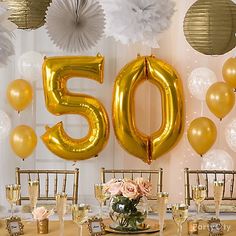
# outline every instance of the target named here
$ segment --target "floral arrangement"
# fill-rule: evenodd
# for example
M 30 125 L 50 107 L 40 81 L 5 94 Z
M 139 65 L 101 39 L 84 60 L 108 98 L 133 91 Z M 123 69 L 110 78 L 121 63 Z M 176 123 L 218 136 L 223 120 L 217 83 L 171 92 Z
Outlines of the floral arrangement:
M 139 230 L 139 226 L 143 223 L 146 218 L 147 214 L 147 205 L 144 199 L 150 194 L 151 190 L 151 183 L 143 178 L 136 178 L 135 180 L 125 179 L 113 179 L 106 183 L 105 191 L 111 195 L 110 208 L 110 216 L 114 223 L 113 228 L 123 231 L 124 230 L 132 231 Z
M 54 210 L 53 209 L 49 211 L 50 210 L 48 210 L 44 207 L 37 207 L 39 208 L 35 208 L 32 213 L 35 220 L 41 221 L 46 219 L 53 215 L 54 214 Z

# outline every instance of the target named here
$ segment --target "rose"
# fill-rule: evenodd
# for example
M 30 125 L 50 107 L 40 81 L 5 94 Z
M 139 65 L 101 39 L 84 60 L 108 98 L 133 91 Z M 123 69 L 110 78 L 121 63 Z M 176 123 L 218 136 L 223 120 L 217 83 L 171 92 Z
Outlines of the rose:
M 110 188 L 112 184 L 116 183 L 118 181 L 115 179 L 111 179 L 111 180 L 106 183 L 105 182 L 104 190 L 105 192 L 109 192 L 109 188 Z
M 124 180 L 124 182 L 121 188 L 121 191 L 124 197 L 126 197 L 132 200 L 132 199 L 136 199 L 139 195 L 138 188 L 137 184 L 134 181 L 130 180 Z
M 146 180 L 141 177 L 140 178 L 136 178 L 135 181 L 135 182 L 138 186 L 141 194 L 145 196 L 149 195 L 151 191 L 151 184 L 150 182 Z
M 109 190 L 109 193 L 113 196 L 122 194 L 121 193 L 121 189 L 123 185 L 123 182 L 122 181 L 119 181 L 115 182 L 111 184 L 110 185 L 108 192 Z
M 49 211 L 44 207 L 39 207 L 35 209 L 34 209 L 32 213 L 34 217 L 35 220 L 39 220 L 39 221 L 49 218 L 52 214 L 53 216 L 54 212 L 53 209 Z

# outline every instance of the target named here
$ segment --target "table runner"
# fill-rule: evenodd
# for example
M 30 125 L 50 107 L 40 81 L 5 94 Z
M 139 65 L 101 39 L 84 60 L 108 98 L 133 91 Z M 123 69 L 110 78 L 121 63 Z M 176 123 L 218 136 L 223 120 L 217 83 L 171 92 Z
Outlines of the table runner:
M 64 236 L 75 236 L 79 235 L 79 233 L 77 225 L 71 221 L 65 221 L 65 229 Z M 222 223 L 224 224 L 225 228 L 224 235 L 227 236 L 235 236 L 236 234 L 236 220 L 231 220 L 227 221 L 223 221 Z M 32 236 L 37 235 L 37 233 L 36 222 L 33 222 L 29 221 L 27 222 L 23 222 L 24 224 L 24 235 L 27 236 Z M 177 229 L 175 223 L 171 220 L 167 220 L 166 223 L 166 228 L 164 232 L 164 235 L 168 236 L 172 236 L 176 235 L 176 231 Z M 57 221 L 50 221 L 49 230 L 49 234 L 46 235 L 50 236 L 58 236 L 59 234 L 59 222 Z M 209 234 L 204 223 L 200 223 L 199 230 L 199 236 L 208 236 Z M 0 236 L 9 236 L 5 228 L 5 222 L 1 220 L 0 225 Z M 87 228 L 87 225 L 84 225 L 83 230 L 83 236 L 89 236 L 89 232 Z M 187 236 L 187 223 L 185 223 L 183 229 L 183 236 Z M 157 222 L 157 221 L 152 220 L 148 220 L 147 223 L 152 224 L 158 223 Z M 156 233 L 151 233 L 149 234 L 137 234 L 141 236 L 148 235 L 156 235 Z M 119 235 L 121 236 L 125 234 L 116 234 L 108 233 L 105 235 Z M 109 221 L 105 221 L 106 225 Z M 226 230 L 229 228 L 229 231 Z

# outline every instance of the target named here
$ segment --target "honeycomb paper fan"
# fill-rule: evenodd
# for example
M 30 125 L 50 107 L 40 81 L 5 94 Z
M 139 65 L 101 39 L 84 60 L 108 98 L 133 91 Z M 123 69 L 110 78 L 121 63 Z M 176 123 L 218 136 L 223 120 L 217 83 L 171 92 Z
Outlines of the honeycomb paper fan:
M 171 18 L 174 13 L 174 9 L 175 5 L 172 0 L 131 0 L 127 1 L 121 0 L 101 0 L 102 5 L 104 9 L 106 17 L 106 35 L 114 37 L 116 40 L 120 41 L 124 44 L 135 43 L 140 42 L 151 47 L 158 47 L 158 42 L 160 34 L 170 26 L 171 22 Z
M 8 58 L 13 55 L 14 55 L 14 46 L 11 40 L 11 36 L 13 35 L 13 31 L 18 28 L 17 27 L 14 23 L 11 23 L 8 19 L 9 15 L 10 17 L 10 12 L 8 9 L 8 5 L 5 3 L 0 3 L 0 66 L 4 66 L 7 64 Z
M 60 49 L 71 52 L 75 52 L 87 50 L 95 45 L 102 36 L 104 31 L 105 25 L 105 18 L 104 13 L 101 6 L 98 1 L 94 0 L 54 0 L 48 9 L 46 17 L 46 26 L 48 34 L 51 39 Z
M 7 61 L 8 57 L 14 55 L 14 48 L 13 44 L 9 38 L 10 37 L 3 35 L 1 32 L 0 34 L 0 43 L 1 41 L 0 46 L 0 66 L 6 65 L 7 63 Z

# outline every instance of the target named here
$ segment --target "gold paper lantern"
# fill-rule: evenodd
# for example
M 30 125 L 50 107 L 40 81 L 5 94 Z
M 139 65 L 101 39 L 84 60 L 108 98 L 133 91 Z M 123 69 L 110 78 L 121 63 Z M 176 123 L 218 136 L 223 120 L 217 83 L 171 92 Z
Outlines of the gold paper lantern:
M 236 45 L 236 39 L 235 35 L 236 31 L 236 4 L 229 0 L 198 0 L 190 7 L 185 16 L 184 23 L 184 32 L 186 39 L 191 46 L 196 50 L 201 53 L 208 55 L 220 55 L 224 54 L 233 49 Z
M 47 8 L 52 0 L 3 0 L 3 2 L 7 2 L 9 7 L 9 11 L 10 9 L 12 13 L 9 18 L 9 20 L 10 20 L 17 25 L 19 29 L 35 29 L 40 27 L 44 25 L 45 21 L 45 16 Z

